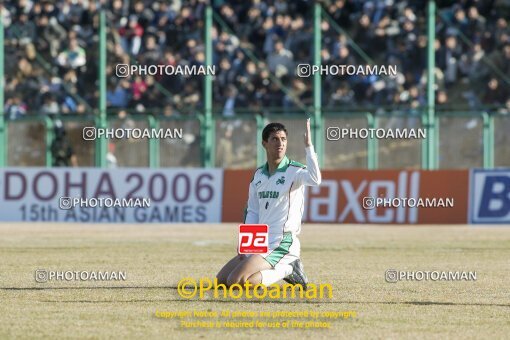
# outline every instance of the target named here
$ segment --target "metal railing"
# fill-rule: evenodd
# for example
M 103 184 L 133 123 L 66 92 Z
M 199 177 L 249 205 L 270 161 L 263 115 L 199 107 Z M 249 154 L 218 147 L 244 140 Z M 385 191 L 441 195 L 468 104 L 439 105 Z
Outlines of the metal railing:
M 253 168 L 265 162 L 265 151 L 261 145 L 261 131 L 268 121 L 279 121 L 286 125 L 289 133 L 288 153 L 291 158 L 305 162 L 302 135 L 304 129 L 304 117 L 300 115 L 274 115 L 266 117 L 254 114 L 231 117 L 212 115 L 212 131 L 207 131 L 204 126 L 205 115 L 170 117 L 149 114 L 142 116 L 128 116 L 122 120 L 114 116 L 108 117 L 106 128 L 177 128 L 183 131 L 183 139 L 112 139 L 107 141 L 110 156 L 115 156 L 119 166 L 157 167 L 198 167 L 210 164 L 214 167 L 233 168 Z M 411 114 L 396 113 L 376 114 L 370 112 L 324 113 L 321 124 L 324 128 L 316 135 L 325 148 L 317 151 L 325 169 L 350 168 L 382 169 L 393 168 L 421 168 L 425 139 L 403 139 L 347 138 L 328 141 L 327 132 L 328 127 L 360 129 L 386 129 L 423 128 L 419 113 Z M 510 145 L 510 115 L 481 112 L 449 112 L 437 112 L 435 126 L 438 133 L 434 142 L 434 154 L 439 168 L 450 168 L 510 166 L 510 153 L 500 152 L 495 154 L 495 135 L 499 145 Z M 61 121 L 80 166 L 97 166 L 98 144 L 83 139 L 83 127 L 98 126 L 97 115 L 84 115 L 38 116 L 34 115 L 7 122 L 6 131 L 17 138 L 7 141 L 7 166 L 52 166 L 51 146 L 54 139 L 54 126 L 57 119 Z M 31 149 L 37 150 L 37 157 L 31 153 Z M 206 146 L 208 138 L 214 142 Z

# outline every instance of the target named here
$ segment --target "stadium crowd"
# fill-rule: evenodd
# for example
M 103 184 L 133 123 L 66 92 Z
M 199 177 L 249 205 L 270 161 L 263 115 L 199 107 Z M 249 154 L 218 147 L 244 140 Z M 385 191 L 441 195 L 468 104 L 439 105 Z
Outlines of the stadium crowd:
M 128 109 L 137 113 L 154 112 L 170 116 L 199 111 L 202 107 L 203 93 L 203 76 L 171 76 L 167 75 L 120 77 L 116 76 L 115 64 L 203 65 L 205 61 L 204 33 L 206 0 L 142 1 L 115 0 L 111 1 L 67 0 L 45 1 L 19 0 L 0 3 L 5 29 L 6 113 L 12 120 L 29 112 L 41 114 L 84 113 L 97 106 L 99 95 L 98 84 L 99 8 L 105 7 L 108 27 L 107 104 L 114 113 Z M 265 112 L 273 108 L 283 108 L 282 112 L 295 112 L 298 105 L 312 105 L 312 78 L 301 78 L 296 75 L 296 64 L 312 62 L 313 46 L 313 6 L 311 1 L 297 0 L 215 0 L 213 4 L 216 17 L 211 34 L 213 41 L 213 61 L 217 71 L 212 85 L 215 111 L 227 116 L 248 112 Z M 354 48 L 360 47 L 377 65 L 398 65 L 398 77 L 356 76 L 323 76 L 323 107 L 330 110 L 354 110 L 370 107 L 397 109 L 415 109 L 426 105 L 426 1 L 399 1 L 325 0 L 321 4 L 327 14 L 322 18 L 322 63 L 333 65 L 368 63 Z M 436 31 L 436 101 L 440 108 L 467 107 L 473 109 L 488 107 L 510 112 L 510 8 L 502 1 L 461 0 L 452 4 L 439 1 Z

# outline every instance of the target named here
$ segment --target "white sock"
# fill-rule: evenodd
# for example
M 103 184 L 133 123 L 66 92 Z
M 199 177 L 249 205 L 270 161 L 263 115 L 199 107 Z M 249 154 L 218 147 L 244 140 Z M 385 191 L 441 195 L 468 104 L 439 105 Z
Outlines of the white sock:
M 276 270 L 280 270 L 284 273 L 284 277 L 286 277 L 292 273 L 293 271 L 293 267 L 289 264 L 277 264 L 275 267 Z
M 265 285 L 266 286 L 268 286 L 281 280 L 292 273 L 292 266 L 289 265 L 277 264 L 274 269 L 270 269 L 261 271 L 262 281 L 261 283 Z

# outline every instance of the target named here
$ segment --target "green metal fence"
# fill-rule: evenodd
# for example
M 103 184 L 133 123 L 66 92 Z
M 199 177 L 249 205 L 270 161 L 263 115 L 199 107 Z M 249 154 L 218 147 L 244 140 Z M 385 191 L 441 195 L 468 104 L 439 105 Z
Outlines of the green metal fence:
M 279 121 L 286 125 L 289 132 L 288 155 L 294 159 L 303 162 L 305 158 L 303 142 L 304 122 L 306 118 L 301 115 L 278 115 L 263 117 L 254 114 L 230 118 L 212 116 L 213 136 L 214 142 L 206 148 L 206 134 L 203 115 L 172 118 L 150 115 L 108 119 L 107 128 L 158 128 L 183 129 L 183 139 L 115 139 L 108 142 L 108 157 L 115 157 L 119 167 L 200 167 L 212 163 L 214 167 L 233 168 L 253 168 L 265 162 L 265 152 L 261 145 L 261 131 L 268 121 Z M 387 114 L 379 115 L 368 112 L 356 113 L 329 113 L 324 115 L 321 122 L 323 129 L 314 132 L 325 148 L 318 153 L 325 169 L 354 168 L 383 169 L 398 168 L 422 168 L 422 153 L 427 139 L 378 139 L 347 138 L 336 140 L 327 140 L 327 129 L 333 127 L 357 129 L 382 128 L 387 129 L 421 128 L 420 115 Z M 510 141 L 510 116 L 501 114 L 494 116 L 484 112 L 439 112 L 435 123 L 438 133 L 435 147 L 438 169 L 477 167 L 510 166 L 510 152 L 507 146 Z M 58 119 L 62 121 L 80 166 L 97 166 L 98 143 L 83 140 L 83 128 L 96 125 L 92 116 L 59 116 L 52 118 L 35 116 L 7 122 L 7 133 L 12 137 L 7 144 L 7 166 L 52 166 L 51 144 L 53 140 L 54 120 Z

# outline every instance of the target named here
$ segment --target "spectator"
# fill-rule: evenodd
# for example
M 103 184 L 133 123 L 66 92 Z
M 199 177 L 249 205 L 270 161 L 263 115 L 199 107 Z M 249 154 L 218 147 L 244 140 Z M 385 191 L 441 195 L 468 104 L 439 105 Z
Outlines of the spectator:
M 47 115 L 55 115 L 60 113 L 60 108 L 58 102 L 57 102 L 55 97 L 51 94 L 47 94 L 44 99 L 44 103 L 41 108 L 41 113 Z
M 172 105 L 166 105 L 164 108 L 163 112 L 163 116 L 168 118 L 173 117 L 178 117 L 181 115 L 176 111 L 175 111 Z
M 22 12 L 19 16 L 17 21 L 13 25 L 9 26 L 8 35 L 11 38 L 17 39 L 20 45 L 25 45 L 35 40 L 36 36 L 36 27 L 34 23 L 28 20 L 28 15 Z
M 439 67 L 444 70 L 445 74 L 445 85 L 448 87 L 453 84 L 457 81 L 458 67 L 458 63 L 461 57 L 462 52 L 460 47 L 457 42 L 457 38 L 452 35 L 446 37 L 445 46 L 439 49 L 437 58 L 437 62 Z
M 58 64 L 65 69 L 78 69 L 86 64 L 86 54 L 84 49 L 78 45 L 78 41 L 75 39 L 71 39 L 69 42 L 69 47 L 58 55 L 57 60 Z
M 244 105 L 237 103 L 236 102 L 238 93 L 236 88 L 232 85 L 230 85 L 227 90 L 227 99 L 223 108 L 223 116 L 228 117 L 236 116 L 234 115 L 236 114 L 234 109 L 237 105 L 242 107 Z
M 341 107 L 343 108 L 351 106 L 353 103 L 354 93 L 350 88 L 348 83 L 344 82 L 337 88 L 335 92 L 331 97 L 330 102 L 328 105 L 330 107 Z
M 508 92 L 500 84 L 499 80 L 495 78 L 491 78 L 487 84 L 484 93 L 483 99 L 483 103 L 490 106 L 499 105 L 503 105 L 508 97 Z
M 293 56 L 291 52 L 284 48 L 282 41 L 277 41 L 275 44 L 273 53 L 269 56 L 267 61 L 268 67 L 271 72 L 275 73 L 278 78 L 280 78 L 285 75 L 291 74 L 294 67 Z
M 142 37 L 145 31 L 138 21 L 138 19 L 135 15 L 131 15 L 125 26 L 118 30 L 121 37 L 121 43 L 125 51 L 131 54 L 136 56 L 139 52 L 142 45 Z
M 143 94 L 147 91 L 147 85 L 146 83 L 140 75 L 136 75 L 134 82 L 132 84 L 132 95 L 133 93 L 132 99 L 134 103 L 138 103 L 141 99 Z
M 107 103 L 108 107 L 126 108 L 129 101 L 129 90 L 130 86 L 129 82 L 126 80 L 121 82 L 117 85 L 110 85 L 107 94 Z
M 27 109 L 27 105 L 26 104 L 22 102 L 21 98 L 18 96 L 14 96 L 14 97 L 7 100 L 5 108 L 5 115 L 11 120 L 15 120 L 22 117 L 27 114 L 26 113 Z

